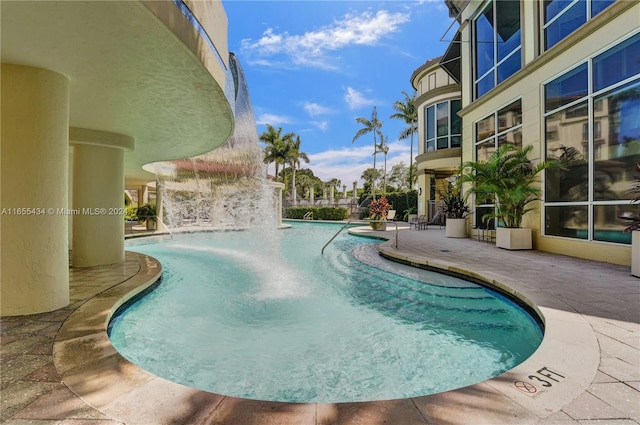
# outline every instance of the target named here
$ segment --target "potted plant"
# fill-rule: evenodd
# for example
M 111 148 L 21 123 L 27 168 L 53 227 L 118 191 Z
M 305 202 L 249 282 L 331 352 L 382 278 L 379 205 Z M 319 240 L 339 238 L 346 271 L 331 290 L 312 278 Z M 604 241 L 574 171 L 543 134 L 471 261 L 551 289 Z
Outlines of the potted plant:
M 390 204 L 388 203 L 387 198 L 383 196 L 377 199 L 371 201 L 369 208 L 370 220 L 370 225 L 373 230 L 386 230 L 386 223 L 383 221 L 387 219 L 387 215 L 390 208 Z
M 537 177 L 545 169 L 560 167 L 560 163 L 556 161 L 539 162 L 536 166 L 527 157 L 534 147 L 530 145 L 523 148 L 519 148 L 511 144 L 503 144 L 494 151 L 486 161 L 472 161 L 464 163 L 462 167 L 461 183 L 471 183 L 471 188 L 467 195 L 476 194 L 476 199 L 489 200 L 495 205 L 493 211 L 483 216 L 481 221 L 490 220 L 497 220 L 496 239 L 496 246 L 511 250 L 532 248 L 531 228 L 521 228 L 524 215 L 533 209 L 530 204 L 538 199 L 541 190 L 538 183 Z
M 145 221 L 146 226 L 147 230 L 157 230 L 157 224 L 156 207 L 155 202 L 148 202 L 139 207 L 137 213 L 138 219 Z
M 631 274 L 640 278 L 640 206 L 639 204 L 637 213 L 631 212 L 624 212 L 619 217 L 627 226 L 624 230 L 624 232 L 632 232 L 631 272 Z M 640 204 L 640 179 L 639 177 L 636 181 L 635 187 L 630 190 L 631 193 L 637 195 L 631 202 Z M 636 170 L 640 173 L 640 162 L 636 166 Z
M 409 207 L 405 212 L 404 217 L 404 221 L 409 222 L 411 222 L 412 219 L 416 219 L 418 215 L 417 214 L 417 209 L 414 207 Z
M 441 211 L 445 216 L 446 220 L 445 229 L 445 233 L 446 237 L 459 238 L 463 238 L 467 236 L 466 227 L 467 222 L 466 218 L 470 211 L 463 197 L 460 184 L 454 184 L 448 180 L 446 191 L 437 190 L 443 203 Z

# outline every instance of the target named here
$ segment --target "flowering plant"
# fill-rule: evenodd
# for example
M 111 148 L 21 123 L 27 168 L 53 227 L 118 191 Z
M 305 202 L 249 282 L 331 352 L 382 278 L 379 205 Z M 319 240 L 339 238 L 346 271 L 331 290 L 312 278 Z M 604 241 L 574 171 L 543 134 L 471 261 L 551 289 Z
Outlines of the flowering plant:
M 370 203 L 369 210 L 372 219 L 381 220 L 387 219 L 388 212 L 390 208 L 390 204 L 388 202 L 386 197 L 382 197 L 374 200 Z

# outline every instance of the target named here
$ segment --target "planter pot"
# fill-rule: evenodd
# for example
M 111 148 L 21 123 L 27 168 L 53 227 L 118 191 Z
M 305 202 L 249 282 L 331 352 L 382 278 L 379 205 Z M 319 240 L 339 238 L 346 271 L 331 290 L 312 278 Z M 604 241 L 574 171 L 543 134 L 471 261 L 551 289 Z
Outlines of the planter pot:
M 640 231 L 632 231 L 632 242 L 631 265 L 631 274 L 637 277 L 640 277 Z
M 530 228 L 496 228 L 496 247 L 512 250 L 525 250 L 532 249 L 532 234 Z
M 147 219 L 146 222 L 146 229 L 149 230 L 157 230 L 157 222 L 154 220 Z
M 462 218 L 458 219 L 453 219 L 447 218 L 445 226 L 445 233 L 446 237 L 455 238 L 467 238 L 466 227 L 466 219 Z
M 373 230 L 382 231 L 386 231 L 386 222 L 384 222 L 376 221 L 378 222 L 370 221 L 370 225 Z

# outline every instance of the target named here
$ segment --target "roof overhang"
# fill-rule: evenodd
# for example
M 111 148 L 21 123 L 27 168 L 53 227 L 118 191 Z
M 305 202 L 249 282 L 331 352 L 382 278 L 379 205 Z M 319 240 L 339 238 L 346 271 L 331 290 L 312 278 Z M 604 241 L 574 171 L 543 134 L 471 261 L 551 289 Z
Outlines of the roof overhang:
M 440 60 L 440 66 L 459 84 L 461 84 L 461 32 L 458 30 L 449 45 L 445 53 Z
M 192 25 L 171 1 L 155 2 L 171 20 L 172 29 L 140 1 L 12 1 L 0 1 L 1 26 L 1 62 L 47 69 L 67 76 L 70 81 L 70 119 L 69 126 L 124 135 L 134 139 L 134 150 L 125 153 L 124 173 L 128 184 L 147 181 L 156 177 L 142 169 L 143 165 L 150 162 L 188 157 L 210 151 L 223 144 L 231 135 L 233 128 L 233 114 L 224 92 L 224 83 L 219 83 L 205 65 L 210 51 L 205 42 L 200 42 L 202 49 L 196 53 L 183 40 L 177 32 L 190 33 L 196 42 L 200 37 Z M 226 72 L 222 65 L 221 74 Z

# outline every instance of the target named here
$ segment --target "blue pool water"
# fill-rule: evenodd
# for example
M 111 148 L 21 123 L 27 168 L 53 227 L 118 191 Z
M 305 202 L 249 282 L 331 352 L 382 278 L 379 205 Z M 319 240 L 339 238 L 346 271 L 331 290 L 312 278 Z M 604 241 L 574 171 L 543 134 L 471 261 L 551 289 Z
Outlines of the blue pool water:
M 263 239 L 252 232 L 224 232 L 181 235 L 161 243 L 138 242 L 127 249 L 151 255 L 163 263 L 163 282 L 154 290 L 116 315 L 110 326 L 110 337 L 117 350 L 132 362 L 157 375 L 188 386 L 222 394 L 253 399 L 294 402 L 332 402 L 365 401 L 411 397 L 450 390 L 486 380 L 516 366 L 532 354 L 542 340 L 542 330 L 529 314 L 511 301 L 487 288 L 456 278 L 394 263 L 378 257 L 376 241 L 342 233 L 320 256 L 321 248 L 339 228 L 334 225 L 295 223 L 292 228 L 276 232 Z

